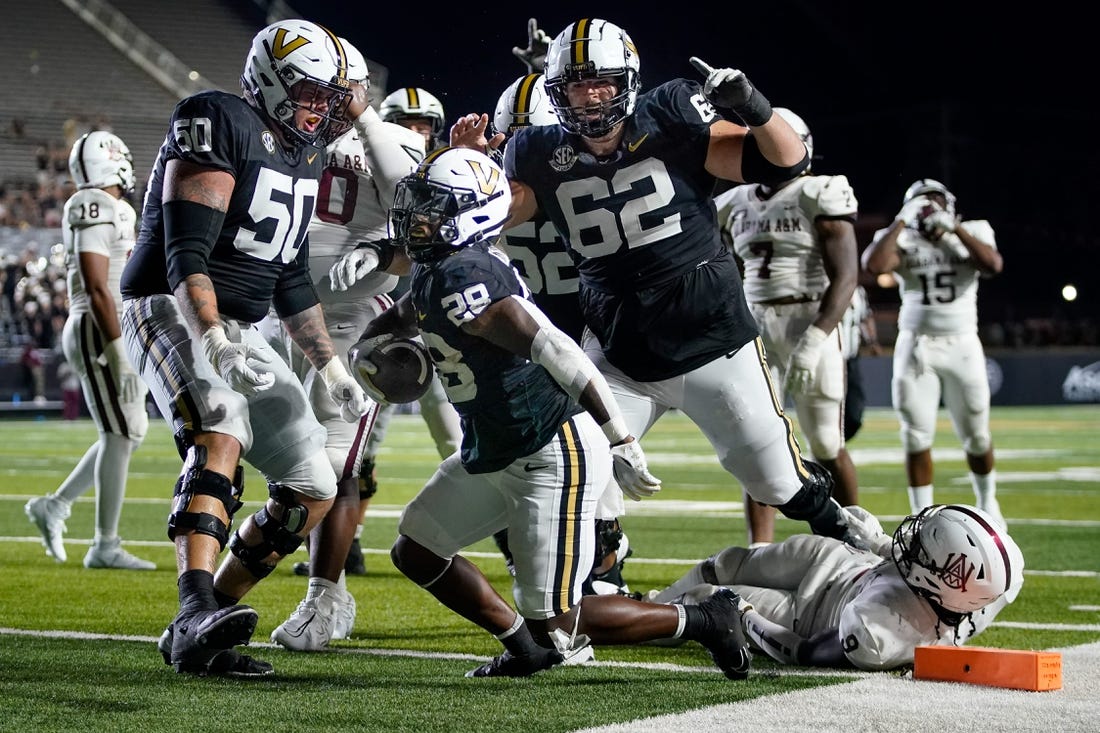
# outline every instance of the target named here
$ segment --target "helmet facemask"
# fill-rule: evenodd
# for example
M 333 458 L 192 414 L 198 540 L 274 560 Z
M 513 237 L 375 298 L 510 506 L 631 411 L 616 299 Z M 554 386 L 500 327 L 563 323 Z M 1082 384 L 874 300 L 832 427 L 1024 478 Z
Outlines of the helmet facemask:
M 585 19 L 570 25 L 553 40 L 548 51 L 545 75 L 547 93 L 562 126 L 571 133 L 593 138 L 603 137 L 633 113 L 640 86 L 640 65 L 636 47 L 623 29 L 607 21 L 596 19 Z M 607 79 L 616 86 L 615 96 L 600 103 L 575 106 L 570 102 L 568 91 L 570 83 Z
M 507 216 L 510 197 L 508 186 L 499 167 L 483 154 L 463 149 L 446 148 L 422 163 L 418 171 L 398 181 L 391 217 L 396 241 L 405 246 L 411 259 L 421 263 L 432 262 L 473 244 L 489 239 L 499 233 Z
M 348 61 L 342 43 L 330 32 L 314 24 L 302 21 L 289 21 L 271 25 L 259 33 L 254 40 L 241 80 L 246 95 L 265 113 L 288 145 L 295 146 L 302 144 L 325 147 L 347 130 L 347 109 L 352 97 L 348 72 Z M 299 129 L 297 114 L 306 110 L 309 129 Z

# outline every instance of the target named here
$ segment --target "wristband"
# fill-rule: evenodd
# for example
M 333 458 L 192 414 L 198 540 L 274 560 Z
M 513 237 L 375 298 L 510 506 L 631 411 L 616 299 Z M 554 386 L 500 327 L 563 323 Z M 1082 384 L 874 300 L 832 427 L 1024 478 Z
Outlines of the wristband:
M 610 445 L 614 446 L 625 440 L 630 434 L 624 419 L 621 415 L 616 415 L 600 426 L 608 440 Z

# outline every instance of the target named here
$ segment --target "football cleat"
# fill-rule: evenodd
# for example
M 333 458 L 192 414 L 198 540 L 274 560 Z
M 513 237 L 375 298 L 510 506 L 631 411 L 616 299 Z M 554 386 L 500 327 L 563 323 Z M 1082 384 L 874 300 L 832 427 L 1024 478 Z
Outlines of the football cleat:
M 700 639 L 700 643 L 709 651 L 715 663 L 730 680 L 742 680 L 748 677 L 752 657 L 742 624 L 742 600 L 738 593 L 723 587 L 701 602 L 698 607 L 706 613 L 714 625 L 714 630 L 709 638 Z
M 556 650 L 541 648 L 535 655 L 516 656 L 511 651 L 506 650 L 486 663 L 472 670 L 466 672 L 465 676 L 470 678 L 493 677 L 527 677 L 563 662 L 563 655 Z
M 163 642 L 171 646 L 167 660 L 178 672 L 203 675 L 210 673 L 210 665 L 219 654 L 235 646 L 248 643 L 255 629 L 258 618 L 257 612 L 249 606 L 239 604 L 220 609 L 201 611 L 176 618 L 162 636 L 158 648 Z
M 218 653 L 206 664 L 205 668 L 198 667 L 193 670 L 187 669 L 177 669 L 178 672 L 190 672 L 200 676 L 221 676 L 239 678 L 254 678 L 274 675 L 274 669 L 270 663 L 240 653 L 232 648 Z M 158 640 L 157 647 L 166 665 L 172 666 L 171 656 L 174 634 L 174 625 L 170 623 Z
M 69 504 L 51 494 L 29 500 L 26 504 L 24 510 L 27 516 L 37 527 L 42 536 L 42 542 L 46 549 L 46 554 L 52 557 L 58 562 L 66 562 L 67 556 L 63 543 L 63 536 L 66 529 L 65 520 L 71 515 L 71 508 Z
M 121 541 L 118 537 L 112 540 L 95 542 L 88 550 L 83 561 L 84 567 L 89 569 L 102 568 L 139 570 L 156 570 L 155 563 L 141 559 L 131 554 L 121 547 Z
M 349 639 L 353 629 L 357 611 L 357 604 L 352 594 L 346 589 L 344 589 L 342 598 L 337 602 L 335 612 L 335 622 L 332 635 L 332 639 Z
M 318 596 L 301 601 L 290 617 L 276 628 L 271 635 L 271 641 L 279 644 L 288 650 L 295 651 L 319 651 L 325 649 L 333 637 L 337 626 L 337 608 L 339 602 L 332 591 L 324 590 Z

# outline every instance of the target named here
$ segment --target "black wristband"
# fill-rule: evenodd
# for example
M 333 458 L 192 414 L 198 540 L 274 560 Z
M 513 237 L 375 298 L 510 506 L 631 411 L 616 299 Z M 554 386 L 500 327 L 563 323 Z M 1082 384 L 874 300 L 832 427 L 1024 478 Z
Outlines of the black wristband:
M 734 110 L 737 115 L 750 127 L 756 127 L 764 125 L 771 119 L 773 112 L 770 102 L 754 87 L 752 92 L 747 102 Z
M 380 239 L 373 241 L 360 243 L 356 248 L 369 248 L 375 251 L 379 258 L 379 262 L 376 270 L 383 271 L 387 269 L 392 263 L 394 255 L 394 247 L 391 239 Z

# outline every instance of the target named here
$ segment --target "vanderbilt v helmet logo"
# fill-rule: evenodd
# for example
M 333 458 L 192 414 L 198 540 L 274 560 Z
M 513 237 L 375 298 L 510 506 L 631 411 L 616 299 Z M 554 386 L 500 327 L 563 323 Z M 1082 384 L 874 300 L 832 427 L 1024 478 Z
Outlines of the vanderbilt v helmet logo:
M 492 194 L 497 189 L 501 173 L 496 167 L 484 167 L 480 161 L 472 160 L 467 160 L 474 174 L 480 192 L 487 196 Z
M 272 54 L 276 59 L 281 60 L 291 53 L 305 45 L 311 43 L 308 38 L 299 35 L 287 43 L 288 30 L 279 27 L 276 32 L 272 49 Z

